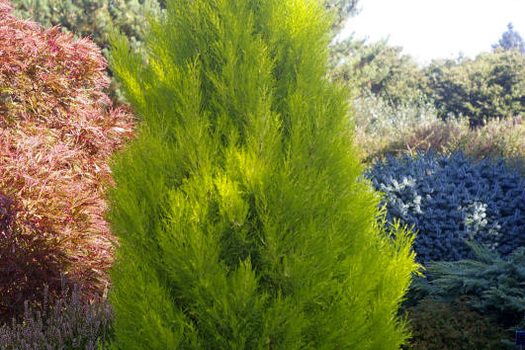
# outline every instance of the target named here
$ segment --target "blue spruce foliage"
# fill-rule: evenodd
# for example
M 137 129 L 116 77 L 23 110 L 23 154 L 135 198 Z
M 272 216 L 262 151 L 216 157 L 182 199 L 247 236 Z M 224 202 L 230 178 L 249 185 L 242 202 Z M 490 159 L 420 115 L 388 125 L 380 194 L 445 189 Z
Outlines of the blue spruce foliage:
M 418 232 L 414 246 L 419 262 L 424 263 L 431 261 L 454 261 L 471 258 L 471 250 L 465 242 L 471 241 L 498 252 L 504 257 L 525 244 L 525 179 L 507 167 L 502 159 L 493 162 L 488 159 L 475 162 L 467 158 L 460 152 L 447 157 L 430 154 L 405 155 L 399 158 L 390 157 L 374 166 L 367 174 L 376 189 L 384 193 L 383 203 L 388 211 L 387 218 L 389 223 L 398 218 L 403 223 L 414 227 Z

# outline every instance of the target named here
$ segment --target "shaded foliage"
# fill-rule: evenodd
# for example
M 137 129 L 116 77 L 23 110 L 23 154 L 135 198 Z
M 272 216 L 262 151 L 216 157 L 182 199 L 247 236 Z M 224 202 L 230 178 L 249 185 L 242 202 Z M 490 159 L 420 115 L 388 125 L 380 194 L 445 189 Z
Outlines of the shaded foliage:
M 0 316 L 0 324 L 9 319 L 20 315 L 23 310 L 24 301 L 39 302 L 44 298 L 44 290 L 46 285 L 53 297 L 61 290 L 60 277 L 60 271 L 67 267 L 67 261 L 62 253 L 54 248 L 59 242 L 51 235 L 55 232 L 46 232 L 46 227 L 29 222 L 23 222 L 17 217 L 19 213 L 19 206 L 7 196 L 0 194 Z
M 503 342 L 508 336 L 501 325 L 497 324 L 493 319 L 472 310 L 468 304 L 469 298 L 459 298 L 453 301 L 445 303 L 430 299 L 422 301 L 418 306 L 410 308 L 408 312 L 412 333 L 410 342 L 401 348 L 408 350 L 476 350 L 480 349 L 489 350 L 501 350 L 506 348 Z

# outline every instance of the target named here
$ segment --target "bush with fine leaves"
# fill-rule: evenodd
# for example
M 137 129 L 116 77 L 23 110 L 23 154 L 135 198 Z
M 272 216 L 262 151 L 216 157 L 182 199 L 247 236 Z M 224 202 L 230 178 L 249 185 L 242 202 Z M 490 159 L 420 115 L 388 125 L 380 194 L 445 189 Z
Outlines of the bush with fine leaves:
M 109 84 L 109 79 L 105 71 L 106 62 L 97 46 L 88 39 L 74 40 L 72 35 L 64 34 L 57 28 L 44 29 L 32 21 L 23 21 L 12 15 L 12 6 L 5 0 L 0 0 L 0 113 L 0 293 L 0 320 L 14 316 L 23 311 L 23 301 L 42 299 L 43 284 L 48 284 L 52 295 L 60 289 L 60 274 L 67 274 L 73 282 L 86 283 L 85 292 L 100 291 L 108 281 L 107 270 L 110 265 L 112 252 L 111 235 L 103 216 L 106 206 L 104 199 L 104 183 L 111 181 L 108 160 L 110 153 L 121 145 L 124 138 L 132 133 L 133 118 L 130 112 L 122 108 L 114 109 L 105 91 Z
M 384 202 L 388 210 L 389 219 L 398 218 L 405 224 L 414 225 L 418 233 L 415 243 L 415 249 L 420 262 L 437 261 L 455 261 L 470 257 L 471 249 L 465 244 L 465 240 L 478 242 L 507 256 L 515 249 L 525 243 L 525 180 L 515 172 L 510 171 L 502 160 L 492 162 L 487 159 L 475 163 L 459 152 L 450 156 L 437 156 L 433 154 L 420 154 L 398 158 L 391 157 L 375 165 L 368 174 L 375 188 L 385 193 Z

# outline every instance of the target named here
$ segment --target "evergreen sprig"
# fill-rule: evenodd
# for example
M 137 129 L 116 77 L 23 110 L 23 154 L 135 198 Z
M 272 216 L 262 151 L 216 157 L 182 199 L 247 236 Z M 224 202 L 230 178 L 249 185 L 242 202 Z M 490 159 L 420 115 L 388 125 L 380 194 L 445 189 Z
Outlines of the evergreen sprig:
M 468 243 L 474 253 L 473 259 L 451 262 L 438 262 L 432 263 L 427 267 L 428 275 L 431 280 L 431 290 L 432 294 L 448 301 L 463 295 L 474 297 L 470 305 L 481 313 L 495 316 L 502 323 L 508 327 L 515 326 L 520 323 L 523 325 L 525 313 L 525 249 L 521 247 L 517 249 L 505 259 L 498 254 L 478 244 Z

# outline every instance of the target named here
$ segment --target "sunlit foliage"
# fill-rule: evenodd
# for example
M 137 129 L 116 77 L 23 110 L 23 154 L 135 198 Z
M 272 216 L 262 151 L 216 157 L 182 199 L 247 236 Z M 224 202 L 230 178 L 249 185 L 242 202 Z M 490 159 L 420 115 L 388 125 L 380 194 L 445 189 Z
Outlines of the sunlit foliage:
M 120 241 L 113 273 L 114 290 L 110 296 L 116 313 L 115 327 L 119 347 L 126 349 L 360 349 L 398 349 L 406 336 L 403 324 L 395 314 L 416 266 L 410 250 L 412 235 L 398 227 L 394 236 L 377 223 L 379 197 L 360 179 L 361 169 L 352 141 L 352 129 L 347 118 L 346 92 L 324 79 L 328 53 L 330 22 L 318 1 L 244 0 L 181 1 L 167 1 L 167 18 L 153 23 L 146 68 L 141 58 L 130 54 L 125 38 L 116 39 L 112 54 L 113 70 L 122 81 L 126 95 L 141 119 L 136 139 L 115 160 L 112 171 L 117 185 L 111 193 L 110 222 Z
M 24 300 L 37 301 L 42 298 L 44 283 L 49 285 L 51 294 L 61 288 L 60 274 L 67 274 L 68 280 L 87 284 L 85 292 L 101 291 L 108 280 L 107 269 L 111 262 L 110 232 L 102 216 L 106 206 L 103 197 L 103 184 L 110 181 L 107 159 L 110 153 L 118 147 L 125 135 L 130 135 L 133 124 L 131 114 L 124 109 L 112 109 L 110 100 L 104 92 L 110 82 L 105 72 L 106 62 L 97 46 L 87 39 L 73 40 L 71 35 L 61 33 L 57 28 L 45 29 L 31 21 L 23 21 L 12 15 L 10 5 L 3 0 L 0 3 L 0 258 L 0 318 L 14 315 L 23 310 Z

